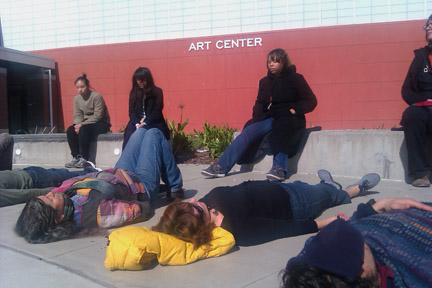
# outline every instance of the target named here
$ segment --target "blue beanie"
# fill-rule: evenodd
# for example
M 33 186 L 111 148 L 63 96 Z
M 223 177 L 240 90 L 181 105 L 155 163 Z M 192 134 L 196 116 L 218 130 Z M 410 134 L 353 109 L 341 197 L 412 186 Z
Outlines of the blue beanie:
M 324 228 L 315 236 L 307 240 L 303 249 L 298 256 L 290 259 L 288 263 L 304 263 L 309 265 L 339 276 L 344 277 L 347 281 L 351 282 L 360 277 L 364 260 L 364 240 L 362 234 L 346 221 L 341 219 L 337 219 Z

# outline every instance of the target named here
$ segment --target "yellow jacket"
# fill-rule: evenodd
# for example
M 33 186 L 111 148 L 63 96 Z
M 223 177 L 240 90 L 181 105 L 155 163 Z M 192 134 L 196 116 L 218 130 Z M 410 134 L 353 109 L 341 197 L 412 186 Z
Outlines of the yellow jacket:
M 160 265 L 183 265 L 194 262 L 200 259 L 214 257 L 222 255 L 226 253 L 236 244 L 233 235 L 229 232 L 217 226 L 213 231 L 213 239 L 208 246 L 203 245 L 194 250 L 193 244 L 189 242 L 181 240 L 173 236 L 167 234 L 154 231 L 146 227 L 128 226 L 113 231 L 109 236 L 105 262 L 104 263 L 105 267 L 110 270 L 141 270 L 150 264 L 152 260 L 157 258 Z

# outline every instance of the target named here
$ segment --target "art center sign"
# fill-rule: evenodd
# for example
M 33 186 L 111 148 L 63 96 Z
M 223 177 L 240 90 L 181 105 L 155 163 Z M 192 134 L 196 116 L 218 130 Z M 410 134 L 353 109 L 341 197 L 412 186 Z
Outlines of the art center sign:
M 262 37 L 256 37 L 254 38 L 244 38 L 234 39 L 218 40 L 214 42 L 212 41 L 204 41 L 192 42 L 189 47 L 189 52 L 194 51 L 200 51 L 209 50 L 215 48 L 219 50 L 224 49 L 242 48 L 262 46 Z

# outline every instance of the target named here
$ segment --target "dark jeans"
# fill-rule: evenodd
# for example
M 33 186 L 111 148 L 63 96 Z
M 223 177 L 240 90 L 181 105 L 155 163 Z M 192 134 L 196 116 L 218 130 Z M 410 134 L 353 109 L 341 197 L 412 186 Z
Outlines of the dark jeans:
M 71 153 L 73 157 L 78 157 L 76 156 L 81 155 L 84 159 L 88 160 L 90 151 L 90 142 L 95 141 L 99 134 L 103 134 L 109 132 L 110 124 L 103 121 L 100 121 L 93 124 L 83 125 L 80 129 L 78 134 L 75 133 L 75 124 L 71 126 L 67 129 L 67 138 Z
M 289 193 L 292 211 L 294 220 L 306 220 L 315 219 L 323 213 L 327 209 L 339 205 L 351 203 L 351 199 L 346 191 L 337 189 L 332 185 L 321 183 L 315 185 L 311 185 L 300 181 L 296 181 L 292 183 L 282 183 L 276 182 L 284 188 Z
M 427 160 L 426 146 L 427 134 L 432 134 L 432 107 L 430 108 L 415 106 L 409 106 L 404 112 L 401 121 L 404 127 L 404 133 L 408 155 L 408 176 L 414 180 L 426 176 L 429 170 Z
M 246 127 L 233 141 L 222 154 L 217 163 L 222 168 L 225 173 L 228 173 L 241 157 L 248 148 L 251 143 L 257 139 L 264 137 L 266 134 L 272 130 L 272 126 L 273 118 L 267 118 L 267 119 L 257 122 L 251 124 Z M 286 153 L 279 152 L 273 156 L 273 166 L 279 165 L 285 172 L 287 169 L 287 163 L 288 157 Z
M 6 133 L 2 133 L 1 135 L 0 133 L 0 171 L 3 170 L 11 170 L 12 168 L 13 153 L 14 139 L 10 135 Z
M 156 128 L 148 129 L 140 128 L 135 131 L 130 138 L 125 148 L 115 166 L 117 168 L 121 168 L 129 171 L 135 174 L 143 184 L 151 199 L 156 199 L 160 186 L 160 178 L 170 189 L 170 191 L 177 191 L 183 187 L 182 176 L 180 171 L 176 163 L 169 144 L 162 131 Z
M 63 181 L 67 180 L 67 179 L 79 176 L 84 175 L 90 172 L 93 172 L 93 169 L 77 171 L 70 171 L 64 168 L 52 168 L 46 169 L 41 167 L 32 166 L 22 169 L 29 174 L 33 181 L 33 188 L 57 187 L 61 185 Z

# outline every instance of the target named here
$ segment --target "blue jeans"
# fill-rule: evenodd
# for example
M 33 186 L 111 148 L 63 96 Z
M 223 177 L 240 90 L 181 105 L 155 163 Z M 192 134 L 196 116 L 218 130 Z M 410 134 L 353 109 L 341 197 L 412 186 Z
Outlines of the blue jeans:
M 282 183 L 276 182 L 284 188 L 289 193 L 292 211 L 294 220 L 306 220 L 315 219 L 323 213 L 327 209 L 339 205 L 351 203 L 351 200 L 347 192 L 343 190 L 339 190 L 332 185 L 321 183 L 315 185 L 311 185 L 300 181 L 296 181 L 292 183 Z
M 162 131 L 156 128 L 149 129 L 139 128 L 131 136 L 127 144 L 115 166 L 117 168 L 125 169 L 133 173 L 137 176 L 144 186 L 149 195 L 150 199 L 155 199 L 159 191 L 161 176 L 163 182 L 169 187 L 171 191 L 176 191 L 182 188 L 183 185 L 181 173 L 176 163 L 169 144 Z
M 228 173 L 237 162 L 252 142 L 260 138 L 264 137 L 267 133 L 271 131 L 272 127 L 273 118 L 267 118 L 267 119 L 257 122 L 251 124 L 246 127 L 233 141 L 224 152 L 219 159 L 217 163 L 222 168 L 225 173 Z M 275 154 L 273 158 L 273 166 L 278 165 L 285 171 L 287 170 L 287 164 L 288 156 L 284 153 L 280 152 Z
M 64 168 L 52 168 L 46 169 L 41 167 L 31 166 L 23 169 L 31 177 L 33 181 L 33 188 L 40 188 L 57 187 L 61 185 L 63 181 L 75 177 L 79 176 L 84 175 L 90 172 L 94 172 L 94 169 L 86 169 L 79 171 L 70 171 Z

